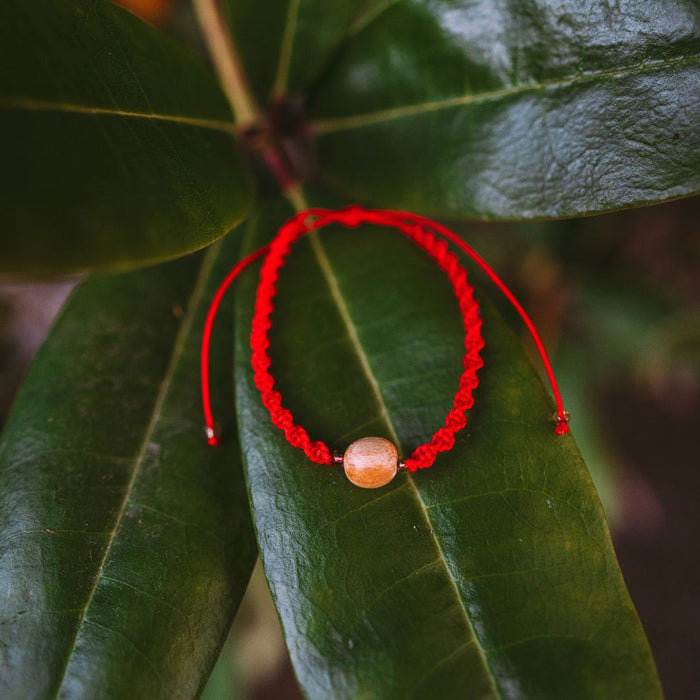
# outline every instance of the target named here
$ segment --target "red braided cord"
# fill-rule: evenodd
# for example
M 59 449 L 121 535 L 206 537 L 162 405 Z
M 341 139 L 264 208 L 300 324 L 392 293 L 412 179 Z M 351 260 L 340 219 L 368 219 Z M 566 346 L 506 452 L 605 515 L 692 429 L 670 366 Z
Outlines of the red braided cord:
M 258 289 L 251 337 L 252 361 L 256 386 L 260 390 L 263 403 L 269 411 L 273 423 L 284 432 L 289 443 L 303 450 L 311 461 L 330 465 L 334 459 L 326 443 L 311 440 L 306 431 L 294 423 L 292 413 L 282 405 L 282 397 L 274 388 L 275 381 L 269 371 L 271 363 L 267 350 L 270 345 L 268 332 L 272 325 L 271 318 L 280 270 L 295 241 L 310 231 L 335 222 L 351 227 L 366 223 L 397 228 L 427 252 L 447 274 L 459 303 L 465 327 L 465 355 L 463 361 L 464 370 L 453 403 L 453 408 L 448 414 L 444 424 L 426 444 L 420 445 L 406 461 L 406 466 L 410 471 L 431 466 L 438 452 L 451 449 L 454 444 L 454 435 L 467 423 L 464 414 L 474 403 L 472 393 L 478 382 L 476 372 L 483 364 L 478 354 L 483 345 L 478 307 L 465 271 L 454 254 L 447 249 L 447 244 L 419 225 L 408 223 L 391 214 L 352 208 L 338 212 L 317 210 L 313 212 L 314 220 L 308 221 L 308 213 L 295 217 L 282 227 L 271 245 L 262 267 Z
M 312 462 L 331 465 L 334 456 L 323 441 L 312 441 L 303 427 L 294 424 L 292 413 L 282 405 L 282 396 L 274 388 L 275 381 L 269 370 L 271 361 L 267 353 L 270 343 L 268 335 L 280 271 L 293 243 L 303 235 L 332 223 L 353 227 L 367 223 L 398 229 L 426 251 L 447 274 L 459 303 L 465 330 L 465 353 L 459 387 L 443 426 L 437 430 L 429 442 L 417 447 L 404 464 L 411 471 L 431 466 L 438 452 L 450 450 L 454 444 L 455 434 L 466 425 L 465 411 L 474 405 L 472 393 L 478 384 L 477 371 L 483 364 L 479 352 L 483 346 L 479 308 L 467 279 L 467 274 L 455 255 L 448 250 L 446 242 L 435 238 L 435 232 L 454 242 L 478 264 L 513 304 L 533 336 L 540 353 L 557 401 L 558 414 L 557 435 L 568 432 L 567 417 L 562 405 L 559 391 L 546 353 L 534 326 L 522 307 L 496 274 L 481 257 L 453 233 L 435 222 L 409 213 L 380 210 L 365 210 L 355 206 L 340 211 L 310 209 L 298 214 L 283 225 L 270 245 L 256 251 L 236 265 L 217 291 L 208 314 L 202 345 L 202 393 L 209 444 L 217 444 L 210 404 L 208 382 L 208 355 L 211 332 L 215 315 L 224 293 L 238 274 L 258 257 L 265 256 L 258 287 L 251 335 L 252 361 L 255 382 L 274 425 L 283 430 L 289 443 L 303 450 Z

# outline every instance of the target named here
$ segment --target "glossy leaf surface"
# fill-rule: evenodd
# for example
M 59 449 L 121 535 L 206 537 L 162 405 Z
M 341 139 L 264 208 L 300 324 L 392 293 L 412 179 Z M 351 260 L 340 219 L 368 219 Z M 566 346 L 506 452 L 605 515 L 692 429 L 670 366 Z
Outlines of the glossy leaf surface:
M 256 555 L 232 417 L 229 327 L 218 323 L 212 361 L 219 379 L 213 396 L 229 440 L 218 450 L 208 447 L 203 436 L 198 380 L 200 332 L 209 299 L 236 251 L 236 241 L 230 236 L 224 247 L 217 244 L 206 253 L 160 267 L 116 277 L 91 279 L 78 287 L 34 363 L 4 431 L 0 447 L 0 694 L 4 698 L 70 697 L 183 698 L 196 696 L 213 664 L 246 585 Z
M 690 1 L 673 2 L 660 14 L 656 3 L 623 3 L 610 7 L 578 0 L 564 3 L 420 2 L 387 3 L 385 11 L 356 33 L 325 78 L 311 105 L 317 123 L 319 159 L 323 172 L 346 193 L 375 202 L 447 215 L 487 218 L 561 217 L 653 202 L 684 195 L 700 189 L 698 95 L 700 91 L 700 38 L 697 34 L 698 6 Z
M 696 102 L 700 89 L 700 44 L 697 3 L 692 0 L 673 0 L 660 13 L 658 2 L 622 2 L 611 5 L 591 0 L 493 2 L 489 0 L 414 0 L 359 3 L 354 0 L 333 3 L 332 11 L 323 0 L 292 0 L 251 21 L 243 8 L 234 13 L 233 22 L 250 68 L 266 77 L 257 88 L 305 94 L 320 174 L 345 198 L 446 216 L 506 219 L 571 216 L 649 203 L 687 195 L 700 189 L 700 124 Z
M 244 280 L 237 299 L 237 402 L 242 445 L 260 551 L 300 683 L 309 697 L 542 698 L 582 697 L 659 698 L 660 690 L 647 644 L 619 571 L 597 497 L 572 437 L 556 438 L 550 421 L 554 408 L 518 342 L 487 302 L 482 303 L 486 349 L 475 406 L 453 450 L 416 475 L 400 474 L 389 486 L 373 491 L 352 487 L 339 468 L 314 465 L 284 440 L 262 405 L 249 368 L 249 331 L 256 275 Z M 449 410 L 460 372 L 462 333 L 459 314 L 448 282 L 430 259 L 395 232 L 364 228 L 356 230 L 325 230 L 320 238 L 297 243 L 281 278 L 271 338 L 272 371 L 287 406 L 312 437 L 342 451 L 354 439 L 372 434 L 398 440 L 403 455 L 431 435 Z M 254 218 L 249 245 L 265 243 L 289 212 L 279 206 Z
M 162 260 L 201 248 L 228 231 L 244 216 L 251 198 L 250 184 L 233 139 L 230 109 L 212 75 L 163 34 L 105 0 L 70 2 L 51 0 L 30 3 L 8 0 L 0 8 L 0 127 L 4 136 L 0 204 L 3 215 L 3 232 L 0 238 L 0 271 L 14 274 L 64 271 L 98 267 L 120 268 L 144 262 Z

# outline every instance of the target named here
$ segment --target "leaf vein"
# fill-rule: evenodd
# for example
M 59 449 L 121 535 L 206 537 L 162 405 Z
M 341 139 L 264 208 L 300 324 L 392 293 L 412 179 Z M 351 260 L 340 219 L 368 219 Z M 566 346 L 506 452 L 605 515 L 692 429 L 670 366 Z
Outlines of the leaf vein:
M 353 322 L 346 304 L 339 287 L 338 281 L 333 271 L 317 232 L 313 231 L 309 236 L 313 250 L 345 327 L 351 345 L 357 356 L 363 371 L 366 376 L 379 408 L 379 413 L 386 423 L 394 443 L 401 453 L 401 448 L 399 438 L 391 421 L 378 382 L 371 369 L 368 359 L 359 339 L 356 327 Z
M 180 617 L 186 617 L 182 611 L 167 601 L 152 594 L 145 590 L 118 578 L 102 575 L 101 580 L 108 581 L 127 588 L 147 597 L 152 600 L 153 600 L 175 612 Z
M 357 34 L 369 26 L 382 15 L 392 6 L 396 4 L 399 0 L 384 0 L 383 2 L 379 2 L 375 5 L 363 10 L 355 19 L 352 23 L 343 41 Z
M 656 69 L 700 62 L 700 57 L 693 56 L 669 60 L 638 64 L 617 70 L 581 74 L 574 76 L 529 84 L 518 85 L 482 93 L 465 95 L 428 102 L 389 108 L 361 114 L 315 120 L 310 123 L 310 130 L 317 135 L 321 135 L 345 131 L 394 120 L 461 106 L 502 99 L 530 92 L 534 93 L 560 87 L 566 87 L 579 83 L 588 82 L 644 72 Z
M 148 664 L 154 672 L 160 684 L 163 685 L 163 680 L 160 672 L 153 661 L 145 651 L 144 651 L 129 638 L 119 631 L 101 624 L 89 619 L 85 619 L 85 624 L 101 629 L 107 632 L 115 634 L 125 640 Z
M 365 615 L 383 598 L 388 594 L 410 581 L 436 569 L 443 567 L 443 561 L 438 558 L 413 570 L 406 575 L 396 580 L 389 586 L 381 590 L 369 604 L 364 608 Z M 474 638 L 467 643 L 474 644 Z
M 486 654 L 490 654 L 495 652 L 499 652 L 529 643 L 534 641 L 551 639 L 554 640 L 559 640 L 580 641 L 578 642 L 588 643 L 591 639 L 572 635 L 560 634 L 539 634 L 541 635 L 536 635 L 494 647 L 485 650 Z
M 279 96 L 284 94 L 287 89 L 293 49 L 299 11 L 300 0 L 290 0 L 288 8 L 285 26 L 280 49 L 280 55 L 273 90 L 273 94 Z
M 460 498 L 449 501 L 427 505 L 426 510 L 452 506 L 481 498 L 485 498 L 495 496 L 503 496 L 510 493 L 528 493 L 545 496 L 553 501 L 556 497 L 554 495 L 542 490 L 523 487 L 515 487 L 499 490 L 470 494 Z
M 376 505 L 379 502 L 390 497 L 395 495 L 406 488 L 407 483 L 405 483 L 400 486 L 378 495 L 374 498 L 365 502 L 357 508 L 348 511 L 334 520 L 328 522 L 328 526 L 335 526 L 339 523 L 348 518 Z
M 413 697 L 418 697 L 419 695 L 417 691 L 435 672 L 474 644 L 473 640 L 459 645 L 454 650 L 434 664 L 415 684 L 416 690 L 413 694 Z
M 236 132 L 233 123 L 219 120 L 173 115 L 125 110 L 116 108 L 102 107 L 69 103 L 53 102 L 29 98 L 15 97 L 0 98 L 0 109 L 39 112 L 56 112 L 94 116 L 110 116 L 130 118 L 134 118 L 187 125 L 226 133 L 232 135 Z

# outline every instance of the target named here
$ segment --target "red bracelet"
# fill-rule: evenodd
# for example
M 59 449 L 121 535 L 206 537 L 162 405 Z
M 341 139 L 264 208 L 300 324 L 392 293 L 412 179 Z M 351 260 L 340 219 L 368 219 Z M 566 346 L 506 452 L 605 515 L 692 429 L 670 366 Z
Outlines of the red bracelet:
M 355 205 L 342 210 L 311 209 L 303 211 L 285 223 L 270 244 L 252 253 L 235 266 L 220 286 L 211 304 L 204 329 L 201 358 L 202 392 L 207 437 L 210 445 L 219 444 L 210 407 L 208 354 L 213 323 L 223 295 L 238 274 L 255 260 L 264 256 L 258 287 L 251 335 L 252 361 L 255 383 L 274 424 L 281 429 L 292 446 L 302 449 L 311 461 L 321 464 L 342 463 L 349 480 L 358 486 L 374 488 L 390 483 L 401 466 L 412 471 L 432 466 L 437 454 L 453 447 L 456 433 L 467 424 L 465 413 L 474 403 L 472 392 L 478 385 L 477 371 L 483 364 L 479 354 L 484 345 L 478 306 L 466 273 L 455 254 L 449 251 L 445 239 L 450 240 L 473 259 L 514 306 L 534 339 L 554 394 L 557 407 L 555 433 L 560 436 L 568 432 L 569 413 L 564 410 L 559 390 L 547 354 L 532 322 L 515 297 L 486 262 L 458 236 L 436 222 L 410 213 L 381 210 L 365 210 Z M 417 446 L 405 461 L 400 460 L 395 445 L 382 438 L 370 437 L 357 440 L 348 447 L 343 456 L 334 455 L 323 441 L 312 441 L 305 429 L 295 424 L 291 411 L 283 406 L 281 394 L 274 389 L 275 381 L 269 370 L 271 361 L 267 351 L 270 345 L 269 332 L 279 274 L 293 243 L 305 234 L 334 223 L 353 228 L 365 223 L 397 229 L 429 254 L 448 276 L 461 311 L 465 333 L 463 370 L 453 404 L 442 425 L 427 443 Z

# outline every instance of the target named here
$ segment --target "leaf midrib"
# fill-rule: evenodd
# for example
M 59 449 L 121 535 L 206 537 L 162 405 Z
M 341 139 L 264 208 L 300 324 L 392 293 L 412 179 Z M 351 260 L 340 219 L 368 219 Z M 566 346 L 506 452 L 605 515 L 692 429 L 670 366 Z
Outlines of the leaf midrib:
M 314 254 L 346 330 L 351 345 L 357 356 L 363 371 L 369 383 L 383 419 L 400 453 L 402 452 L 400 441 L 383 398 L 379 384 L 373 373 L 367 356 L 360 342 L 357 330 L 341 292 L 338 282 L 317 232 L 312 232 L 309 236 Z M 472 623 L 467 609 L 459 593 L 456 581 L 448 565 L 425 504 L 416 485 L 413 475 L 408 472 L 406 476 L 414 499 L 424 519 L 427 532 L 435 547 L 439 561 L 444 569 L 469 632 L 473 640 L 485 672 L 496 698 L 502 697 L 485 652 Z M 300 191 L 299 196 L 291 200 L 297 211 L 308 208 Z
M 231 135 L 235 134 L 235 127 L 233 123 L 219 120 L 165 114 L 150 112 L 133 111 L 120 109 L 70 103 L 55 102 L 30 98 L 14 97 L 0 98 L 0 109 L 20 111 L 49 112 L 59 112 L 92 116 L 111 116 L 129 118 L 134 118 L 174 123 L 223 132 Z
M 332 268 L 316 230 L 308 234 L 313 251 L 337 308 L 349 337 L 351 345 L 356 352 L 363 371 L 370 384 L 371 389 L 379 408 L 379 414 L 386 424 L 395 445 L 401 452 L 401 444 L 397 433 L 392 423 L 378 383 L 372 371 L 367 357 L 362 348 L 356 328 L 353 322 Z
M 197 279 L 192 289 L 186 311 L 175 339 L 171 356 L 153 406 L 151 417 L 142 439 L 139 450 L 134 460 L 134 468 L 125 490 L 124 495 L 99 564 L 93 585 L 87 595 L 85 604 L 81 610 L 78 623 L 69 649 L 66 656 L 62 674 L 57 683 L 54 697 L 58 698 L 64 683 L 81 631 L 86 623 L 91 623 L 86 617 L 100 583 L 104 580 L 103 573 L 116 537 L 129 504 L 134 486 L 139 476 L 148 447 L 159 420 L 163 405 L 169 393 L 171 384 L 188 335 L 192 327 L 197 305 L 202 296 L 220 244 L 214 244 L 207 252 L 202 262 Z
M 350 130 L 384 122 L 461 106 L 466 106 L 477 103 L 505 99 L 514 95 L 542 92 L 552 88 L 567 87 L 576 84 L 642 73 L 656 69 L 700 62 L 700 55 L 675 59 L 638 64 L 615 70 L 583 74 L 516 86 L 480 93 L 474 93 L 433 101 L 391 108 L 342 117 L 312 120 L 309 125 L 313 134 L 320 135 Z
M 299 11 L 300 0 L 289 0 L 286 19 L 280 49 L 280 53 L 272 91 L 272 96 L 282 96 L 287 90 L 293 50 Z

